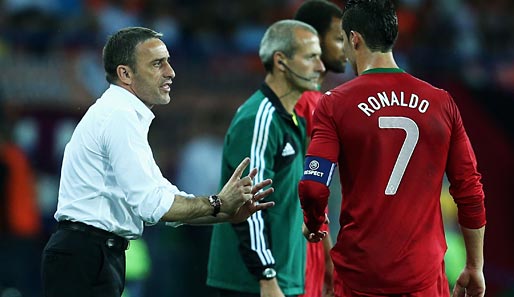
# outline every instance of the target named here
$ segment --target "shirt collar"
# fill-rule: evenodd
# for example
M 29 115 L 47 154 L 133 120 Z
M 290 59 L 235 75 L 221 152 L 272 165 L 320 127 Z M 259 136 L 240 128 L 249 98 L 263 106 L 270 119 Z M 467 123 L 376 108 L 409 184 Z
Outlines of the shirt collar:
M 283 105 L 280 100 L 270 87 L 264 82 L 263 82 L 260 88 L 260 90 L 270 101 L 275 108 L 275 111 L 282 117 L 293 124 L 293 125 L 298 126 L 298 120 L 296 116 L 296 112 L 297 111 L 293 110 L 293 114 L 288 113 Z
M 291 116 L 285 109 L 281 102 L 277 96 L 269 86 L 265 83 L 263 83 L 260 88 L 260 91 L 268 98 L 275 108 L 275 109 L 280 115 L 285 116 L 288 118 L 291 118 Z
M 133 94 L 127 90 L 121 87 L 114 84 L 110 84 L 110 86 L 107 92 L 112 93 L 115 98 L 119 99 L 121 104 L 126 104 L 134 108 L 137 113 L 138 113 L 145 122 L 151 122 L 155 117 L 155 116 L 149 107 L 146 105 L 137 97 Z
M 362 74 L 383 73 L 405 73 L 405 71 L 399 68 L 373 68 L 362 72 Z

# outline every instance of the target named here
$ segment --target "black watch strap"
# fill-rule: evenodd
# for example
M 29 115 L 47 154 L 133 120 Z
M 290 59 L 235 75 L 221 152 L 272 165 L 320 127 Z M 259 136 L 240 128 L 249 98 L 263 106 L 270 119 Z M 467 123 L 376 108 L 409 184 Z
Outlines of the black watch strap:
M 208 197 L 209 202 L 213 208 L 213 211 L 212 216 L 216 217 L 219 212 L 220 212 L 222 203 L 220 198 L 216 195 L 212 195 Z

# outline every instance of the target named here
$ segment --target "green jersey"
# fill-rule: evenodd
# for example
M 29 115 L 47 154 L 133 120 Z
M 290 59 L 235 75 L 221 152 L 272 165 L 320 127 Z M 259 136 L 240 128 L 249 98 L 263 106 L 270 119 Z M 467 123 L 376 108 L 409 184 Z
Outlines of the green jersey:
M 287 113 L 280 101 L 270 88 L 265 84 L 250 97 L 237 111 L 225 136 L 222 163 L 222 177 L 220 185 L 224 185 L 243 158 L 249 156 L 251 160 L 249 168 L 258 168 L 258 173 L 253 182 L 257 183 L 269 178 L 273 180 L 274 193 L 265 198 L 266 201 L 275 201 L 275 206 L 266 210 L 257 212 L 244 222 L 237 224 L 219 224 L 214 226 L 211 241 L 207 282 L 209 286 L 231 290 L 252 293 L 259 293 L 259 279 L 264 269 L 270 267 L 276 270 L 279 285 L 285 295 L 297 295 L 303 293 L 304 287 L 306 242 L 302 233 L 303 216 L 298 197 L 298 183 L 303 173 L 303 163 L 306 147 L 305 123 L 303 118 Z

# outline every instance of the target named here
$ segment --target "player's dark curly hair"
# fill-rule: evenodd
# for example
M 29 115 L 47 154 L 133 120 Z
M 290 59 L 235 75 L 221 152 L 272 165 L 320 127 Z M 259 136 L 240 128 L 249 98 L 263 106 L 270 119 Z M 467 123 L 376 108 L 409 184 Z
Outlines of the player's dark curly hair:
M 398 21 L 394 5 L 390 0 L 348 0 L 343 11 L 343 17 L 342 26 L 349 38 L 350 32 L 353 31 L 360 33 L 363 37 L 368 47 L 373 51 L 389 52 L 393 47 L 398 35 Z
M 333 18 L 341 19 L 343 14 L 342 10 L 338 6 L 331 2 L 324 0 L 308 0 L 301 5 L 298 9 L 294 17 L 294 19 L 307 23 L 314 27 L 318 33 L 320 37 L 325 35 L 330 28 L 331 23 Z
M 135 50 L 137 45 L 149 39 L 156 38 L 161 38 L 162 34 L 147 28 L 139 27 L 128 27 L 121 30 L 110 36 L 106 44 L 103 49 L 103 62 L 106 75 L 106 80 L 110 83 L 115 83 L 118 79 L 116 68 L 120 65 L 128 65 L 135 73 L 136 69 L 136 63 Z

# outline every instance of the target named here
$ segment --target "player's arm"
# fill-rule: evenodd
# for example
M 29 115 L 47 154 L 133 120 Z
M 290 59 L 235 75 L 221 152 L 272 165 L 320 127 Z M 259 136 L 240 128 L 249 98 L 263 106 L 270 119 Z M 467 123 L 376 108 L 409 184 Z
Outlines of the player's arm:
M 307 240 L 311 242 L 320 242 L 326 235 L 327 231 L 320 231 L 321 226 L 327 222 L 327 216 L 325 210 L 328 204 L 328 200 L 330 193 L 329 187 L 333 173 L 336 167 L 336 163 L 321 157 L 307 156 L 305 160 L 304 173 L 298 187 L 300 200 L 304 215 L 304 223 L 305 225 L 304 234 Z
M 475 155 L 468 137 L 465 131 L 460 114 L 454 102 L 450 98 L 450 112 L 453 121 L 451 138 L 446 171 L 450 185 L 450 192 L 458 208 L 458 219 L 462 232 L 465 244 L 466 254 L 466 266 L 458 278 L 454 289 L 453 296 L 464 296 L 465 293 L 471 296 L 484 296 L 485 292 L 485 282 L 483 272 L 484 259 L 483 258 L 483 244 L 486 220 L 486 216 L 484 202 L 484 194 L 482 184 L 480 180 L 481 176 L 477 169 L 477 164 Z
M 468 229 L 479 229 L 486 225 L 486 215 L 484 201 L 485 197 L 481 180 L 481 175 L 478 171 L 476 158 L 471 144 L 463 126 L 461 116 L 452 100 L 451 111 L 453 114 L 453 123 L 446 169 L 447 176 L 450 183 L 449 191 L 457 205 L 458 211 L 458 221 L 461 226 Z
M 323 248 L 324 246 L 325 268 L 324 284 L 323 291 L 323 296 L 333 296 L 334 292 L 333 277 L 334 266 L 330 255 L 330 251 L 332 248 L 333 244 L 329 233 L 327 233 L 327 236 L 322 240 Z
M 468 296 L 476 296 L 481 297 L 485 296 L 485 280 L 483 272 L 484 259 L 483 256 L 483 243 L 485 230 L 485 226 L 478 229 L 469 229 L 461 226 L 461 229 L 465 243 L 466 255 L 466 265 L 457 280 L 452 295 L 453 297 Z
M 339 153 L 339 143 L 335 124 L 330 114 L 330 105 L 327 101 L 327 95 L 324 95 L 320 100 L 313 117 L 313 129 L 312 138 L 306 156 L 303 176 L 299 184 L 299 194 L 304 216 L 304 222 L 309 234 L 304 234 L 309 241 L 314 242 L 319 241 L 326 236 L 326 232 L 319 231 L 321 225 L 325 223 L 326 219 L 326 215 L 325 210 L 327 206 L 330 193 L 329 187 L 336 165 L 337 160 Z

